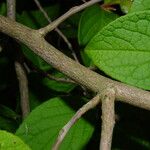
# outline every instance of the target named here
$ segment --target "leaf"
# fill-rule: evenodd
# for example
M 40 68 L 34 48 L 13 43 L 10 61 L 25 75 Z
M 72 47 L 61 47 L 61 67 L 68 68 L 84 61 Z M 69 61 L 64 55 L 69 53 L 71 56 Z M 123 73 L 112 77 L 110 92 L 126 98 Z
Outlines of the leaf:
M 5 117 L 0 116 L 0 130 L 6 130 L 10 132 L 15 132 L 17 127 L 18 127 L 18 124 L 16 123 L 17 122 L 11 119 L 9 119 Z
M 11 150 L 9 149 L 14 150 L 30 150 L 30 148 L 18 137 L 12 134 L 5 131 L 0 130 L 0 150 Z
M 121 17 L 104 28 L 93 38 L 86 48 L 86 51 L 89 57 L 93 60 L 94 64 L 102 70 L 107 74 L 116 79 L 129 84 L 132 85 L 145 89 L 150 90 L 150 25 L 149 27 L 150 21 L 150 11 L 144 11 L 142 12 L 136 13 L 132 13 L 123 17 Z
M 131 140 L 136 142 L 138 144 L 142 146 L 146 149 L 150 149 L 150 141 L 144 139 L 139 137 L 131 136 L 130 137 Z
M 17 17 L 17 21 L 29 27 L 34 29 L 38 29 L 47 25 L 48 23 L 47 19 L 44 16 L 42 12 L 38 9 L 38 10 L 27 11 L 23 11 L 23 12 L 20 16 L 18 13 Z M 59 5 L 57 4 L 52 6 L 46 7 L 44 7 L 44 9 L 47 13 L 50 18 L 52 19 L 58 16 L 59 10 Z
M 20 117 L 17 113 L 8 107 L 4 105 L 1 105 L 0 103 L 0 115 L 11 119 L 15 120 Z
M 139 11 L 150 10 L 150 1 L 148 0 L 134 0 L 131 8 L 129 12 L 131 13 Z
M 95 66 L 89 57 L 85 52 L 86 51 L 80 51 L 80 53 L 83 63 L 86 67 L 90 67 Z
M 25 141 L 32 149 L 33 150 L 50 150 L 55 141 L 59 131 L 70 119 L 73 116 L 74 112 L 62 99 L 58 98 L 53 98 L 39 106 L 36 109 L 32 111 L 28 117 L 24 121 L 17 131 L 16 134 L 17 135 Z M 60 150 L 65 150 L 69 149 L 76 150 L 82 149 L 83 146 L 87 143 L 91 136 L 93 131 L 93 127 L 87 122 L 83 119 L 81 119 L 73 126 L 63 142 L 60 148 Z
M 42 82 L 43 82 L 44 85 L 53 90 L 60 92 L 67 92 L 68 93 L 76 87 L 76 85 L 71 83 L 58 82 L 58 81 L 47 79 L 49 78 L 44 78 Z M 59 79 L 60 78 L 64 78 L 65 80 L 66 76 L 59 72 L 56 72 L 52 74 L 53 77 L 54 75 L 54 77 Z
M 116 19 L 117 17 L 117 15 L 110 12 L 107 12 L 101 9 L 99 5 L 95 5 L 93 6 L 88 8 L 84 11 L 82 15 L 79 23 L 78 36 L 78 40 L 80 45 L 85 45 L 91 40 L 94 35 L 98 33 L 98 31 L 99 31 L 110 22 Z
M 1 1 L 2 4 L 0 6 L 0 14 L 2 15 L 6 15 L 6 3 L 2 3 Z

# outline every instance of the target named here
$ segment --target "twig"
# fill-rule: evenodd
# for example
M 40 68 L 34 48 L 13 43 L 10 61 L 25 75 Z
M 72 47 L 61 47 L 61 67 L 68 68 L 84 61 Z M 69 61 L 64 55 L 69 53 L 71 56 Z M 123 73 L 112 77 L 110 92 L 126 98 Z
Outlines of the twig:
M 13 20 L 17 19 L 16 18 L 16 12 L 15 14 L 16 10 L 16 0 L 7 0 L 7 17 L 8 17 Z
M 15 68 L 17 76 L 19 83 L 20 94 L 21 100 L 21 101 L 22 117 L 25 118 L 30 111 L 29 108 L 29 103 L 28 88 L 28 82 L 25 71 L 24 71 L 23 67 L 20 63 L 16 61 L 15 64 Z M 10 19 L 15 20 L 16 18 L 16 0 L 7 0 L 7 15 Z
M 66 135 L 72 126 L 77 122 L 80 117 L 81 119 L 81 116 L 89 110 L 95 107 L 100 101 L 100 96 L 98 95 L 96 96 L 91 100 L 80 108 L 76 113 L 69 121 L 60 131 L 56 141 L 54 145 L 53 146 L 52 150 L 58 150 L 59 147 Z
M 112 140 L 113 130 L 115 122 L 115 112 L 114 108 L 115 94 L 115 90 L 112 88 L 108 89 L 107 89 L 105 94 L 104 95 L 102 99 L 102 124 L 101 135 L 100 146 L 100 150 L 111 150 L 111 146 Z
M 22 115 L 24 119 L 29 113 L 30 112 L 29 103 L 28 88 L 27 89 L 28 85 L 28 82 L 25 71 L 24 70 L 24 69 L 20 63 L 16 62 L 15 63 L 15 67 L 17 76 L 19 83 L 20 95 L 21 99 L 21 103 Z
M 78 84 L 76 82 L 67 77 L 61 78 L 63 77 L 56 77 L 53 75 L 49 74 L 49 73 L 44 71 L 40 69 L 36 66 L 34 65 L 29 61 L 28 62 L 31 66 L 33 70 L 34 71 L 41 74 L 42 76 L 46 77 L 51 80 L 54 80 L 60 82 L 69 83 Z M 29 70 L 29 72 L 32 72 L 28 69 L 30 68 L 25 64 L 24 63 L 25 68 L 28 68 L 25 70 Z
M 76 6 L 70 9 L 70 10 L 60 17 L 47 26 L 43 28 L 39 29 L 39 33 L 44 36 L 49 32 L 55 29 L 58 25 L 71 16 L 76 13 L 92 5 L 101 1 L 102 0 L 90 0 L 89 2 L 85 2 L 85 3 L 79 6 Z
M 46 74 L 46 75 L 48 78 L 59 82 L 70 83 L 76 84 L 77 83 L 72 80 L 68 78 L 59 78 L 47 73 Z
M 77 58 L 76 54 L 73 49 L 71 44 L 65 35 L 57 28 L 57 27 L 53 30 L 57 32 L 67 45 L 68 47 L 71 51 L 71 53 L 74 59 L 78 62 L 79 62 L 78 58 Z M 51 23 L 51 19 L 49 17 L 47 13 L 43 8 L 38 0 L 34 0 L 36 4 L 45 17 L 48 21 L 50 23 Z

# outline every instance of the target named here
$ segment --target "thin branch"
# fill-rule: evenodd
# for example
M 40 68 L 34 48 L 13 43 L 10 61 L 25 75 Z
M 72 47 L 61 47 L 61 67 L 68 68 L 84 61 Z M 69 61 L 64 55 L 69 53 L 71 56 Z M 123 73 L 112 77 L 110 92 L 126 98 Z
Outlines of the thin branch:
M 72 126 L 80 119 L 83 114 L 84 114 L 89 110 L 93 108 L 97 105 L 99 104 L 100 100 L 100 96 L 98 95 L 96 96 L 91 100 L 80 108 L 76 113 L 69 121 L 60 131 L 56 141 L 54 145 L 53 146 L 52 150 L 58 150 L 59 147 L 66 135 Z
M 24 119 L 29 113 L 30 111 L 29 105 L 29 101 L 28 88 L 27 89 L 28 85 L 28 82 L 25 71 L 24 70 L 24 69 L 20 63 L 16 62 L 15 63 L 16 72 L 19 83 L 20 95 L 21 99 L 21 103 L 22 115 Z
M 74 14 L 90 6 L 91 6 L 96 3 L 100 2 L 102 0 L 91 0 L 88 2 L 86 2 L 81 5 L 77 6 L 76 6 L 70 9 L 70 10 L 60 17 L 47 26 L 43 28 L 39 29 L 40 34 L 44 36 L 49 32 L 53 30 L 60 24 L 65 20 Z
M 47 19 L 49 23 L 51 23 L 51 19 L 49 17 L 47 13 L 43 8 L 38 0 L 34 0 L 34 2 L 35 2 L 37 6 L 43 14 L 46 19 Z
M 23 67 L 20 63 L 16 61 L 15 64 L 15 68 L 17 76 L 19 83 L 20 95 L 21 103 L 22 115 L 24 119 L 28 114 L 30 112 L 29 105 L 28 87 L 28 81 L 26 75 L 26 74 Z M 16 0 L 7 0 L 7 15 L 10 19 L 15 20 L 16 18 Z
M 15 11 L 16 13 L 16 0 L 7 0 L 7 17 L 8 17 L 13 20 L 15 20 L 16 16 Z
M 111 146 L 112 140 L 113 130 L 115 122 L 115 112 L 114 108 L 115 94 L 115 90 L 112 88 L 108 89 L 107 89 L 102 99 L 102 124 L 101 135 L 100 146 L 100 150 L 111 150 Z
M 68 78 L 59 78 L 47 73 L 46 74 L 46 75 L 48 78 L 59 82 L 70 83 L 76 84 L 77 83 L 72 80 Z
M 57 28 L 55 28 L 55 30 L 60 36 L 68 46 L 68 47 L 72 52 L 74 54 L 72 54 L 76 61 L 77 58 L 72 48 L 72 45 L 71 44 L 65 35 Z M 43 14 L 45 18 L 46 18 L 49 23 L 51 23 L 51 20 L 47 13 L 43 8 L 38 0 L 34 0 L 34 2 L 35 2 L 37 6 Z
M 67 77 L 61 78 L 62 77 L 57 77 L 48 73 L 49 72 L 46 72 L 40 69 L 36 66 L 34 65 L 29 61 L 28 62 L 31 66 L 33 70 L 34 71 L 41 74 L 42 76 L 46 77 L 51 80 L 54 80 L 60 82 L 69 83 L 78 84 L 76 82 Z M 25 68 L 28 68 L 25 70 L 29 70 L 29 72 L 31 72 L 27 64 L 24 64 Z

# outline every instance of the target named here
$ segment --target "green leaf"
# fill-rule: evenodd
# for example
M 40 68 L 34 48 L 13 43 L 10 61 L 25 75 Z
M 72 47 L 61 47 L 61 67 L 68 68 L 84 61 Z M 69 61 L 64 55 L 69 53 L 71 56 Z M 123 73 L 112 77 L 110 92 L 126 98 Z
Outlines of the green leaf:
M 30 150 L 30 148 L 18 137 L 12 134 L 5 131 L 0 130 L 0 150 Z
M 30 106 L 30 110 L 32 110 L 41 104 L 41 103 L 38 97 L 31 91 L 29 91 L 29 98 Z
M 84 11 L 82 15 L 79 23 L 78 36 L 78 40 L 80 45 L 85 45 L 91 40 L 94 35 L 98 33 L 98 31 L 99 31 L 110 22 L 116 19 L 117 17 L 117 15 L 112 13 L 113 12 L 108 12 L 101 9 L 99 5 L 95 5 L 93 6 L 88 8 Z
M 149 27 L 150 21 L 150 11 L 144 11 L 142 12 L 136 13 L 132 13 L 123 17 L 121 17 L 104 28 L 93 38 L 86 48 L 86 51 L 89 56 L 93 61 L 95 65 L 105 72 L 107 74 L 116 79 L 129 84 L 132 85 L 145 89 L 150 90 L 150 25 Z
M 6 130 L 10 132 L 15 132 L 17 127 L 18 127 L 18 124 L 13 120 L 0 116 L 0 130 Z
M 78 14 L 74 14 L 74 15 L 70 17 L 64 22 L 63 23 L 61 26 L 61 30 L 67 38 L 77 38 L 78 33 L 78 29 L 77 31 L 79 22 L 81 15 L 81 13 L 76 13 Z
M 131 13 L 139 11 L 150 10 L 150 0 L 134 0 L 131 8 L 129 12 Z
M 81 51 L 80 54 L 84 65 L 87 67 L 95 66 L 89 57 L 85 52 L 86 51 Z
M 6 15 L 6 3 L 2 3 L 0 6 L 0 14 L 2 15 Z
M 76 87 L 76 85 L 71 83 L 58 82 L 58 81 L 47 79 L 49 78 L 44 78 L 42 82 L 43 82 L 44 85 L 53 90 L 60 92 L 67 92 L 68 93 Z M 65 80 L 66 76 L 59 72 L 56 72 L 52 74 L 53 77 L 54 75 L 54 77 L 59 79 L 60 78 L 64 78 Z
M 8 107 L 4 105 L 0 105 L 0 115 L 11 119 L 15 120 L 20 117 L 18 114 Z
M 145 139 L 133 136 L 130 136 L 130 139 L 134 141 L 140 145 L 141 145 L 146 149 L 150 149 L 150 141 L 146 140 Z
M 33 150 L 50 150 L 55 141 L 60 129 L 69 121 L 72 116 L 73 116 L 74 112 L 62 99 L 58 98 L 53 98 L 39 106 L 34 110 L 32 111 L 28 117 L 24 121 L 18 130 L 17 129 L 16 135 L 17 135 L 23 139 L 27 144 L 29 144 L 32 149 Z M 60 150 L 65 150 L 69 149 L 76 150 L 82 149 L 84 145 L 88 142 L 93 132 L 93 127 L 87 122 L 83 119 L 80 119 L 71 129 L 62 144 L 60 148 Z
M 34 29 L 38 29 L 47 25 L 48 23 L 47 19 L 44 16 L 42 12 L 38 9 L 39 10 L 26 11 L 22 11 L 24 12 L 20 15 L 17 15 L 17 21 L 25 25 Z M 58 16 L 59 10 L 59 5 L 57 4 L 52 6 L 46 7 L 44 7 L 44 9 L 47 13 L 50 18 L 53 19 Z

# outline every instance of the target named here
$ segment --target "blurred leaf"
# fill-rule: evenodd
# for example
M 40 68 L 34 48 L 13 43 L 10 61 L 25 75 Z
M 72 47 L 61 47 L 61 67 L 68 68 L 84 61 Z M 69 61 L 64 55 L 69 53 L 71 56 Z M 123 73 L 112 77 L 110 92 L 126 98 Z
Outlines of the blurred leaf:
M 4 3 L 0 2 L 3 4 L 0 4 L 0 15 L 4 15 L 5 17 L 6 13 L 6 3 L 2 2 Z
M 76 86 L 75 84 L 69 83 L 60 82 L 53 80 L 47 79 L 49 78 L 44 78 L 43 81 L 42 81 L 45 86 L 53 90 L 60 92 L 64 92 L 68 93 L 73 90 Z M 65 79 L 66 77 L 66 76 L 59 72 L 56 72 L 52 74 L 53 76 L 57 78 L 61 78 Z
M 47 19 L 44 16 L 42 12 L 38 9 L 38 10 L 27 11 L 23 11 L 23 13 L 22 14 L 17 16 L 17 21 L 18 21 L 23 24 L 34 29 L 38 29 L 47 25 L 48 23 Z M 51 19 L 51 20 L 57 17 L 59 13 L 59 5 L 57 4 L 52 6 L 46 7 L 44 7 L 44 9 L 47 13 L 48 15 Z
M 5 131 L 2 131 L 1 129 L 0 134 L 0 150 L 11 150 L 9 149 L 14 150 L 30 150 L 30 148 L 18 137 L 12 134 Z
M 78 13 L 70 17 L 64 22 L 62 24 L 60 27 L 60 29 L 64 34 L 67 38 L 77 38 L 78 31 L 77 31 L 80 18 L 81 14 L 82 13 Z
M 99 5 L 95 5 L 93 6 L 88 8 L 84 11 L 82 15 L 79 23 L 78 36 L 78 40 L 80 45 L 86 45 L 93 37 L 95 35 L 105 26 L 109 23 L 114 20 L 118 17 L 117 15 L 110 12 L 105 11 L 101 9 Z
M 19 116 L 18 114 L 11 109 L 4 105 L 0 105 L 0 115 L 1 115 L 8 118 L 16 120 Z
M 138 137 L 130 136 L 130 139 L 141 145 L 147 149 L 149 150 L 150 148 L 150 141 L 146 141 L 146 140 Z
M 85 52 L 86 51 L 80 51 L 80 54 L 84 65 L 87 67 L 95 66 L 93 62 L 92 62 L 90 58 Z
M 0 91 L 3 90 L 5 90 L 8 85 L 7 85 L 10 79 L 8 75 L 10 71 L 9 61 L 8 58 L 4 57 L 0 57 Z
M 34 110 L 30 113 L 30 115 L 26 118 L 17 131 L 16 134 L 17 135 L 21 138 L 28 144 L 29 144 L 32 149 L 33 150 L 50 150 L 55 141 L 60 129 L 69 121 L 72 116 L 73 116 L 74 112 L 62 99 L 58 98 L 53 98 L 39 106 Z M 60 150 L 68 150 L 66 149 L 78 150 L 82 149 L 89 140 L 93 132 L 93 127 L 87 122 L 82 118 L 71 128 L 71 129 L 64 140 L 60 148 Z
M 150 0 L 134 0 L 130 11 L 129 12 L 131 13 L 139 11 L 150 10 Z
M 10 119 L 0 116 L 0 130 L 6 130 L 10 132 L 15 132 L 17 127 L 17 124 L 14 120 Z
M 41 103 L 37 97 L 31 92 L 33 91 L 29 91 L 29 95 L 30 107 L 31 111 L 32 110 L 41 104 Z

